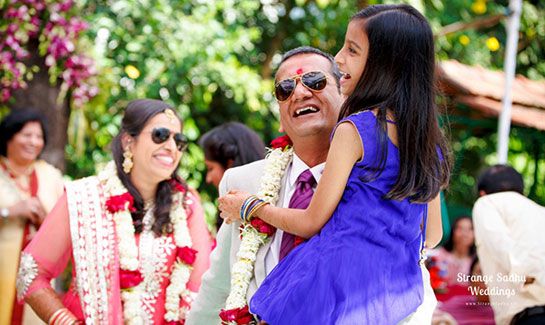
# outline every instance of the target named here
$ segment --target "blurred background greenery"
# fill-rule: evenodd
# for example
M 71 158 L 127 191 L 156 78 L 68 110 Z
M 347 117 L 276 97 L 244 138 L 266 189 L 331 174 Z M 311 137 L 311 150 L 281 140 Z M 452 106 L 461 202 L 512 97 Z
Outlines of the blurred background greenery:
M 177 108 L 184 120 L 184 131 L 192 142 L 183 160 L 181 172 L 191 185 L 200 191 L 210 221 L 215 217 L 214 200 L 217 194 L 214 188 L 204 183 L 205 168 L 202 153 L 195 142 L 199 136 L 215 126 L 228 121 L 241 121 L 257 131 L 267 143 L 278 134 L 278 108 L 272 97 L 273 74 L 282 52 L 301 45 L 311 45 L 334 54 L 340 49 L 350 16 L 363 6 L 382 2 L 355 0 L 218 0 L 146 0 L 79 1 L 72 14 L 88 22 L 89 27 L 78 40 L 77 49 L 95 58 L 99 94 L 83 106 L 68 101 L 68 133 L 65 146 L 66 172 L 70 177 L 76 178 L 93 174 L 97 166 L 109 159 L 108 144 L 117 131 L 123 107 L 129 100 L 145 97 L 162 99 Z M 436 51 L 438 60 L 455 59 L 467 65 L 479 65 L 494 70 L 502 70 L 506 38 L 505 23 L 508 1 L 464 0 L 411 0 L 406 2 L 421 10 L 430 21 L 436 36 Z M 456 163 L 451 185 L 445 196 L 451 219 L 463 214 L 470 214 L 472 205 L 476 198 L 475 177 L 484 167 L 495 163 L 497 119 L 451 118 L 449 131 Z M 528 196 L 545 205 L 545 182 L 544 131 L 514 126 L 510 136 L 509 162 L 525 175 Z M 545 2 L 524 0 L 516 72 L 535 80 L 545 79 Z M 462 27 L 452 31 L 444 27 L 456 23 Z M 0 1 L 2 11 L 8 6 L 7 1 Z M 469 109 L 456 104 L 456 110 Z M 489 18 L 492 22 L 479 24 Z

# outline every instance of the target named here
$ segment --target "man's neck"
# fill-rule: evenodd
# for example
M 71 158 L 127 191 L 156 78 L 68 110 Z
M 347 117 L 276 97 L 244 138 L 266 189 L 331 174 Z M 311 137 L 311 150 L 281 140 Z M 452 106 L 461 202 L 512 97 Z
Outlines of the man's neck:
M 300 141 L 293 145 L 295 154 L 308 166 L 312 168 L 313 167 L 326 161 L 327 156 L 329 148 L 329 139 L 325 140 L 321 140 L 307 141 Z

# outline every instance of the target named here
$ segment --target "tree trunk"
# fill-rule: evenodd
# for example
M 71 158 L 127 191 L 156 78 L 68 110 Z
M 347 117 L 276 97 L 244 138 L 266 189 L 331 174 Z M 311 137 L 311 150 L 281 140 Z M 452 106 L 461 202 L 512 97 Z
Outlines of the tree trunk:
M 60 92 L 60 84 L 54 86 L 49 83 L 49 77 L 44 58 L 40 57 L 37 48 L 38 44 L 37 40 L 32 40 L 29 45 L 30 58 L 25 62 L 29 67 L 35 65 L 39 67 L 39 72 L 35 73 L 32 80 L 27 83 L 28 87 L 14 92 L 14 103 L 10 105 L 10 109 L 32 108 L 41 112 L 46 116 L 47 122 L 47 145 L 42 154 L 42 158 L 51 163 L 64 172 L 65 170 L 65 157 L 64 150 L 67 143 L 67 130 L 70 111 L 68 103 L 66 99 L 59 103 L 56 101 Z

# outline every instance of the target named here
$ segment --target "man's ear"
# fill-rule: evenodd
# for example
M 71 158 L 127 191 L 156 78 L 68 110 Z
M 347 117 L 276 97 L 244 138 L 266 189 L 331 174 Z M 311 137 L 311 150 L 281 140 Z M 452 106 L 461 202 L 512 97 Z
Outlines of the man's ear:
M 285 132 L 283 126 L 282 127 L 282 123 L 280 120 L 280 124 L 279 127 L 278 132 L 283 133 Z
M 480 190 L 479 192 L 479 196 L 481 197 L 486 195 L 486 192 L 484 190 Z
M 126 133 L 123 133 L 121 137 L 121 142 L 123 150 L 123 151 L 127 151 L 125 150 L 130 149 L 131 144 L 133 141 L 133 137 Z

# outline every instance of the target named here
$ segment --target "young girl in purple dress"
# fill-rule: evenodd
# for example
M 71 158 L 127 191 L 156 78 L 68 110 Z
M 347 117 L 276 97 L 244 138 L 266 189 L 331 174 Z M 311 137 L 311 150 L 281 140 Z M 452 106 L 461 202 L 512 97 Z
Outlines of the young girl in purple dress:
M 310 239 L 293 250 L 267 277 L 250 302 L 250 311 L 269 324 L 393 324 L 410 321 L 411 316 L 424 299 L 420 255 L 425 239 L 428 246 L 434 246 L 441 238 L 439 191 L 447 186 L 450 172 L 446 141 L 439 128 L 437 111 L 434 101 L 434 49 L 432 32 L 427 20 L 409 5 L 375 5 L 358 12 L 349 22 L 344 45 L 335 58 L 343 74 L 341 89 L 346 99 L 341 109 L 339 122 L 333 134 L 324 172 L 309 206 L 306 210 L 279 208 L 266 204 L 255 213 L 259 218 L 287 232 Z M 244 200 L 256 200 L 245 193 L 234 192 L 221 199 L 220 204 L 224 216 L 231 222 L 238 218 Z

